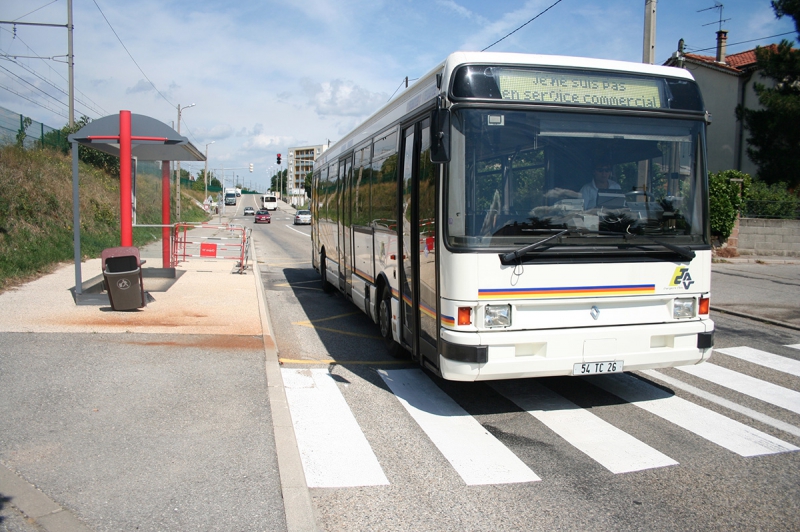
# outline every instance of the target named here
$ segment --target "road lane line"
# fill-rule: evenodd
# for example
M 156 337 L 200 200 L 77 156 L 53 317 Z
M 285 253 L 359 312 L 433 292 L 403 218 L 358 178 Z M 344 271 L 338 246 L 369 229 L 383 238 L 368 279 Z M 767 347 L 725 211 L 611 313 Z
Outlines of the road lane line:
M 309 237 L 311 236 L 307 233 L 305 233 L 294 228 L 294 227 L 287 225 L 283 226 L 285 227 L 299 233 L 303 235 L 304 236 Z
M 676 465 L 678 462 L 547 388 L 531 380 L 498 382 L 491 384 L 495 389 L 579 450 L 613 473 L 617 474 Z
M 800 361 L 744 346 L 731 348 L 715 349 L 714 351 L 772 369 L 796 376 L 800 376 Z
M 709 363 L 692 366 L 682 366 L 675 368 L 686 373 L 760 400 L 786 409 L 800 415 L 800 393 L 729 369 Z
M 388 481 L 378 461 L 333 378 L 326 369 L 295 369 L 281 368 L 285 390 L 308 487 L 313 488 L 325 488 L 388 485 Z
M 656 370 L 644 370 L 641 372 L 650 377 L 668 384 L 669 386 L 683 390 L 704 399 L 749 417 L 755 420 L 783 431 L 800 438 L 800 428 L 751 409 L 739 404 L 693 386 L 684 382 L 661 373 Z
M 410 366 L 416 364 L 410 360 L 376 360 L 372 361 L 366 360 L 345 360 L 323 359 L 318 360 L 308 359 L 293 359 L 279 358 L 281 364 L 319 365 L 340 365 L 344 366 L 349 365 L 405 365 Z
M 792 345 L 788 345 L 784 346 L 787 347 L 795 349 L 800 349 L 800 344 L 790 344 Z
M 513 453 L 435 384 L 419 369 L 381 370 L 379 374 L 407 411 L 458 473 L 467 485 L 503 484 L 539 481 L 539 477 Z
M 616 374 L 603 376 L 591 377 L 591 383 L 617 396 L 650 413 L 668 421 L 728 450 L 745 457 L 779 453 L 799 450 L 795 446 L 715 412 L 678 397 L 658 387 L 626 374 Z

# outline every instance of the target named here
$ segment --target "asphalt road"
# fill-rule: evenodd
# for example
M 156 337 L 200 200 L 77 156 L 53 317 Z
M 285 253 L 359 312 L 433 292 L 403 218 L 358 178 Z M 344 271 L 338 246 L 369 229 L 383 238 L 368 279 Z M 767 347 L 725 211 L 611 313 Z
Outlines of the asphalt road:
M 271 225 L 260 226 L 254 232 L 289 403 L 320 530 L 791 530 L 800 522 L 800 414 L 800 375 L 769 368 L 741 358 L 738 348 L 747 347 L 775 355 L 797 371 L 800 341 L 798 331 L 715 312 L 718 351 L 706 365 L 713 375 L 697 375 L 675 368 L 618 377 L 554 378 L 495 384 L 445 382 L 387 354 L 370 319 L 339 294 L 323 294 L 317 273 L 311 268 L 309 228 L 288 226 L 291 220 L 279 211 Z M 768 286 L 795 282 L 759 264 L 715 272 L 714 282 L 762 283 L 744 303 L 753 305 Z M 426 424 L 425 415 L 443 411 L 434 424 L 447 426 L 461 441 L 452 442 Z M 397 384 L 412 387 L 428 401 L 421 411 Z M 622 399 L 619 386 L 649 395 Z M 504 456 L 512 457 L 503 463 L 481 464 L 485 456 Z M 734 305 L 715 288 L 712 303 Z M 452 451 L 459 446 L 467 448 L 466 455 Z M 490 451 L 469 454 L 469 447 Z M 774 316 L 792 320 L 791 312 Z
M 739 312 L 748 316 L 757 316 L 794 325 L 800 328 L 800 262 L 793 264 L 754 263 L 715 263 L 712 272 L 712 290 L 711 305 Z

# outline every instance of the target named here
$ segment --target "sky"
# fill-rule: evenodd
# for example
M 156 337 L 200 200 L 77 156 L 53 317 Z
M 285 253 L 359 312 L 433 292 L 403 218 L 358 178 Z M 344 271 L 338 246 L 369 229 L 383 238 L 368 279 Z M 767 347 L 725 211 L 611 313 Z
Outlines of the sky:
M 492 0 L 219 0 L 73 0 L 76 119 L 84 115 L 96 119 L 125 110 L 152 117 L 174 127 L 181 106 L 180 131 L 203 153 L 207 148 L 209 169 L 256 190 L 265 191 L 277 169 L 276 156 L 291 147 L 334 143 L 404 89 L 404 77 L 414 80 L 424 75 L 453 52 L 461 50 L 567 55 L 642 62 L 645 0 Z M 67 32 L 65 28 L 0 24 L 0 106 L 58 129 L 68 122 Z M 657 3 L 655 63 L 665 63 L 683 37 L 687 51 L 714 56 L 717 29 L 728 30 L 728 54 L 797 37 L 792 18 L 777 19 L 768 0 L 661 0 Z M 0 21 L 67 24 L 67 0 L 0 0 Z M 203 168 L 203 163 L 182 163 L 193 175 Z

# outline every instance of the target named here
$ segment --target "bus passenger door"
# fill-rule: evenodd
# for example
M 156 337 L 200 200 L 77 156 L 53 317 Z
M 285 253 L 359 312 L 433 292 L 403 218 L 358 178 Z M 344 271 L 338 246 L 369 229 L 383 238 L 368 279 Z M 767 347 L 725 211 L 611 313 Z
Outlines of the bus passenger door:
M 340 256 L 341 260 L 340 265 L 340 286 L 344 292 L 348 297 L 352 298 L 352 267 L 353 263 L 352 236 L 352 221 L 351 202 L 352 180 L 352 165 L 353 155 L 349 154 L 340 165 L 340 184 L 342 193 L 340 199 Z
M 403 258 L 401 263 L 402 319 L 403 342 L 413 348 L 414 357 L 422 362 L 427 359 L 437 368 L 436 348 L 438 333 L 437 303 L 438 293 L 436 278 L 435 208 L 436 202 L 436 165 L 430 162 L 430 121 L 426 119 L 414 126 L 405 129 L 403 134 L 402 155 L 403 159 L 401 196 L 402 248 Z

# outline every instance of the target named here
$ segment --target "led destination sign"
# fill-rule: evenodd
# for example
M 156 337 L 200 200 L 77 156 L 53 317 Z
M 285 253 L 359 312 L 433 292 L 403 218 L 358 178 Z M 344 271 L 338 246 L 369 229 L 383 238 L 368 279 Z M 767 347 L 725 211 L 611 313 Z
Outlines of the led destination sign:
M 661 81 L 654 79 L 615 76 L 597 73 L 528 71 L 504 69 L 495 69 L 494 73 L 499 86 L 501 99 L 524 102 L 631 108 L 653 109 L 662 108 Z

